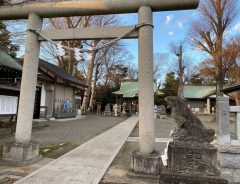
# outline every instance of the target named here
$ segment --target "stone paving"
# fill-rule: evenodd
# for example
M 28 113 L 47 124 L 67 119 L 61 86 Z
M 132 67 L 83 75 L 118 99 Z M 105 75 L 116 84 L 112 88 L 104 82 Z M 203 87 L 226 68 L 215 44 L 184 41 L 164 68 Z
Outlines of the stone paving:
M 44 184 L 48 183 L 55 184 L 75 184 L 79 183 L 84 184 L 95 184 L 99 183 L 102 177 L 121 148 L 132 131 L 136 125 L 138 120 L 138 116 L 133 116 L 112 128 L 99 135 L 75 149 L 43 167 L 24 178 L 15 183 L 18 184 Z

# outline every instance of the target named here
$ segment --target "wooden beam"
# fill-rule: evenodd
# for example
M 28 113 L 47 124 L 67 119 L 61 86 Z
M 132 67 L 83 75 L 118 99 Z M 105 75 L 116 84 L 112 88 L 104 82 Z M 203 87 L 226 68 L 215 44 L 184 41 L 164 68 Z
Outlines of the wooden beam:
M 134 26 L 120 26 L 118 27 L 108 27 L 88 28 L 78 28 L 72 29 L 74 28 L 66 29 L 62 29 L 46 30 L 40 32 L 49 39 L 57 41 L 66 40 L 87 40 L 106 39 L 112 39 L 123 36 L 126 33 L 130 30 L 134 28 Z M 138 32 L 139 31 L 135 30 L 133 32 L 125 37 L 125 39 L 134 38 L 138 38 Z M 38 40 L 41 41 L 45 41 L 46 39 L 39 35 Z

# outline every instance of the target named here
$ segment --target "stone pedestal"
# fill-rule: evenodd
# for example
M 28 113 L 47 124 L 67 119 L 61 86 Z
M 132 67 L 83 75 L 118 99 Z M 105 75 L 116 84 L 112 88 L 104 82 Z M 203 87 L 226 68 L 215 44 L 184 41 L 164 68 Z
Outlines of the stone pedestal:
M 134 173 L 144 174 L 155 175 L 159 175 L 161 166 L 161 162 L 160 155 L 158 152 L 155 152 L 151 154 L 142 154 L 138 151 L 134 151 L 132 154 L 131 159 L 131 171 L 136 172 Z
M 221 173 L 223 177 L 227 179 L 229 182 L 230 183 L 235 183 L 240 182 L 240 146 L 223 146 L 215 145 L 218 151 L 217 156 Z
M 41 157 L 39 154 L 39 145 L 37 142 L 33 142 L 33 141 L 28 144 L 14 143 L 15 142 L 5 144 L 3 148 L 3 153 L 2 160 L 8 164 L 8 165 L 25 166 L 29 165 L 41 159 Z
M 182 183 L 187 184 L 226 184 L 228 181 L 220 177 L 220 173 L 217 169 L 217 149 L 210 145 L 205 147 L 200 145 L 190 146 L 186 144 L 180 145 L 175 145 L 171 142 L 168 147 L 168 164 L 166 169 L 161 173 L 160 178 L 160 184 L 178 184 Z
M 171 141 L 168 146 L 168 169 L 173 172 L 182 173 L 189 173 L 199 175 L 219 175 L 219 173 L 217 169 L 216 170 L 217 164 L 217 152 L 216 148 L 212 147 L 204 147 L 198 146 L 194 147 L 187 145 L 174 145 Z

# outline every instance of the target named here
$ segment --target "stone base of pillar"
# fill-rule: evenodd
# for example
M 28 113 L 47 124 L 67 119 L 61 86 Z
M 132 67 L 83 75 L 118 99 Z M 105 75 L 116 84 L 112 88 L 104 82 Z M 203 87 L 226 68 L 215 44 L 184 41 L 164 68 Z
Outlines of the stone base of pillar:
M 240 181 L 240 161 L 239 163 L 240 157 L 240 146 L 223 146 L 215 145 L 217 149 L 217 157 L 221 173 L 222 176 L 230 182 L 228 183 L 236 183 Z
M 139 174 L 159 175 L 160 174 L 161 162 L 161 158 L 159 153 L 157 152 L 155 152 L 151 154 L 142 154 L 138 151 L 134 151 L 132 154 L 131 159 L 131 171 L 132 171 Z
M 189 184 L 228 184 L 227 180 L 224 179 L 220 177 L 214 176 L 209 176 L 193 175 L 189 175 L 185 174 L 173 173 L 168 171 L 164 172 L 165 171 L 161 172 L 160 180 L 159 184 L 182 184 L 180 183 Z
M 18 166 L 20 167 L 29 165 L 40 160 L 41 159 L 41 155 L 39 155 L 39 145 L 37 142 L 33 142 L 33 141 L 28 144 L 15 143 L 15 142 L 8 143 L 3 146 L 3 151 L 2 160 L 9 165 L 13 165 Z

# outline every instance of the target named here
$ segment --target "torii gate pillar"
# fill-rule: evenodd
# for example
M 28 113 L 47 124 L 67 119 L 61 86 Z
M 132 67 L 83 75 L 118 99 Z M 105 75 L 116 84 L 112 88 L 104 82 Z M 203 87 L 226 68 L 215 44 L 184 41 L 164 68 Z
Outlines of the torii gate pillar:
M 139 143 L 140 151 L 134 151 L 131 158 L 131 171 L 138 173 L 151 174 L 158 175 L 160 171 L 160 154 L 155 151 L 155 129 L 154 114 L 153 110 L 154 104 L 153 78 L 153 16 L 152 9 L 147 6 L 140 7 L 138 12 L 139 24 L 145 23 L 147 25 L 139 28 L 138 52 L 139 53 L 138 60 L 139 70 L 138 74 L 139 90 L 138 94 L 139 98 Z
M 15 137 L 15 142 L 5 145 L 3 151 L 3 160 L 14 165 L 23 166 L 28 165 L 36 161 L 40 158 L 39 153 L 39 146 L 37 142 L 31 141 L 32 125 L 34 105 L 36 89 L 37 78 L 39 58 L 40 47 L 40 43 L 38 40 L 38 36 L 36 33 L 28 31 L 27 33 L 26 44 L 24 59 L 23 70 L 21 84 L 21 88 L 19 104 L 17 122 Z M 36 14 L 30 12 L 28 20 L 28 29 L 41 29 L 42 25 L 42 19 Z

